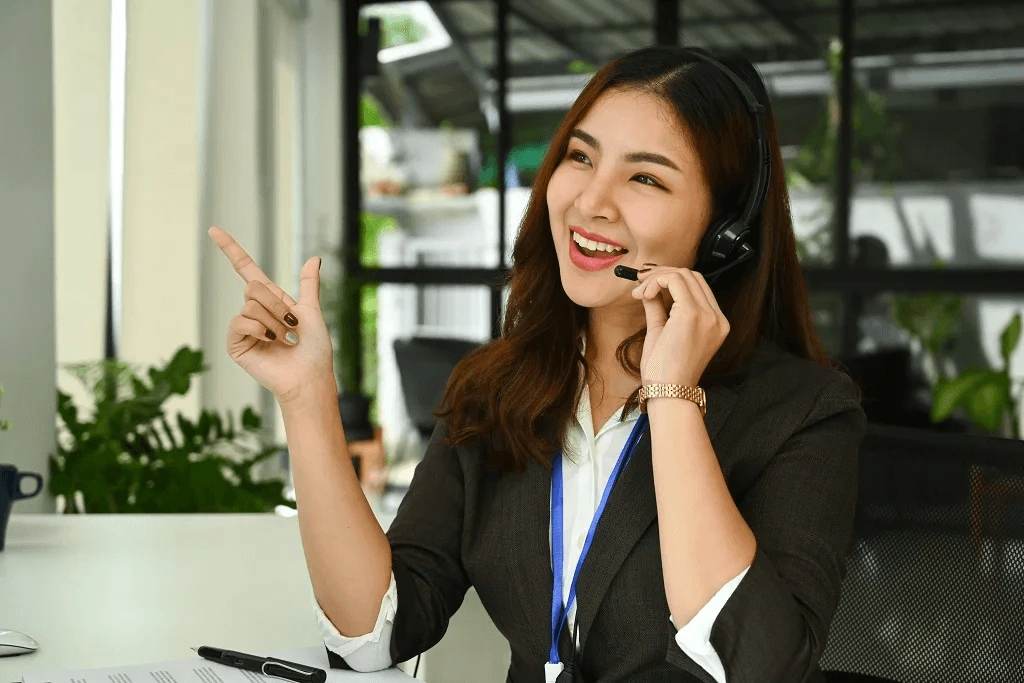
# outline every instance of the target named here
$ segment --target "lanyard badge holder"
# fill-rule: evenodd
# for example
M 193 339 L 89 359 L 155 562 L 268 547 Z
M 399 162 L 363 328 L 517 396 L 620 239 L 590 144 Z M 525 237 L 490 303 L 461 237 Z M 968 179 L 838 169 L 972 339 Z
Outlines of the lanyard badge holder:
M 600 502 L 596 510 L 572 578 L 567 602 L 563 605 L 562 601 L 564 564 L 563 525 L 563 495 L 562 452 L 556 454 L 552 464 L 552 482 L 551 519 L 553 575 L 551 644 L 548 661 L 544 666 L 546 683 L 573 683 L 576 666 L 576 634 L 578 630 L 578 621 L 574 621 L 574 632 L 572 640 L 572 658 L 567 666 L 561 662 L 558 647 L 559 635 L 568 618 L 568 613 L 575 600 L 577 580 L 585 558 L 589 551 L 595 531 L 612 489 L 626 463 L 631 457 L 643 431 L 648 423 L 648 415 L 641 414 L 634 426 L 611 473 Z

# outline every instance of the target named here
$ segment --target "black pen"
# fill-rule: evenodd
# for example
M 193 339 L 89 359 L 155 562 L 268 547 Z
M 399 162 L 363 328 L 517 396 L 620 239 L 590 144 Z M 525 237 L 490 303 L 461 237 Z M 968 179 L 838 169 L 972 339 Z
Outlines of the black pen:
M 202 646 L 195 650 L 200 657 L 222 664 L 233 667 L 257 672 L 270 677 L 283 679 L 297 683 L 326 683 L 326 670 L 310 666 L 270 657 L 261 657 L 244 653 L 205 646 Z

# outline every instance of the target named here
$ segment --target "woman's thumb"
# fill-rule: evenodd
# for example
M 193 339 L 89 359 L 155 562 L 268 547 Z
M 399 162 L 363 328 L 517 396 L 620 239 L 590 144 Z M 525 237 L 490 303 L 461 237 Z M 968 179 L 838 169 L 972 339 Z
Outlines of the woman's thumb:
M 322 257 L 311 257 L 303 266 L 300 272 L 300 292 L 299 301 L 304 304 L 314 306 L 319 308 L 320 304 L 320 281 L 319 270 L 322 263 Z

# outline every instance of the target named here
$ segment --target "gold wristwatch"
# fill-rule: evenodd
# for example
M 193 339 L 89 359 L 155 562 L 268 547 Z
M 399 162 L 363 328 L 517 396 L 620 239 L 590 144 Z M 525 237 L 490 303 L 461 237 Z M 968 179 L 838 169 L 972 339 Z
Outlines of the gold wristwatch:
M 664 397 L 683 398 L 697 403 L 701 410 L 702 417 L 706 415 L 706 396 L 704 390 L 698 386 L 686 386 L 675 384 L 651 384 L 639 388 L 639 403 L 641 412 L 646 413 L 646 401 L 651 398 Z

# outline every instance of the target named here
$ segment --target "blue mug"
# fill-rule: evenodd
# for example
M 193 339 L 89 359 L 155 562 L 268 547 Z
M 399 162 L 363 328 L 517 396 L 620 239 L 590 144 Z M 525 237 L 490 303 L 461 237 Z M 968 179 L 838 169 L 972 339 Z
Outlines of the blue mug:
M 39 494 L 43 486 L 43 479 L 41 475 L 34 472 L 21 472 L 13 465 L 0 463 L 0 552 L 4 547 L 6 529 L 14 501 L 31 498 Z M 24 479 L 35 480 L 36 486 L 33 491 L 26 493 L 20 488 Z

